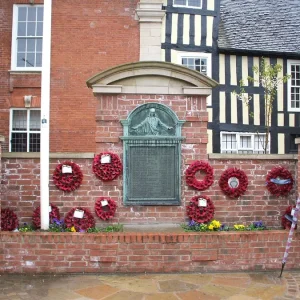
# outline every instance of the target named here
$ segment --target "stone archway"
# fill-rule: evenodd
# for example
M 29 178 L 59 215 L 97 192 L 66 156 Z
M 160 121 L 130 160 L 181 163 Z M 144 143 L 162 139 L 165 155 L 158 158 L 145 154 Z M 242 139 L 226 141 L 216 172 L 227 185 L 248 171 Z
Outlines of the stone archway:
M 124 206 L 123 210 L 128 218 L 134 213 L 130 206 L 141 206 L 138 213 L 144 216 L 143 220 L 147 222 L 148 205 L 174 205 L 178 206 L 180 214 L 170 207 L 170 215 L 179 216 L 183 223 L 185 214 L 181 207 L 188 198 L 181 179 L 185 165 L 192 159 L 206 159 L 207 127 L 206 97 L 211 95 L 211 89 L 219 83 L 196 71 L 171 63 L 152 61 L 143 61 L 134 63 L 117 66 L 95 75 L 87 81 L 87 86 L 92 89 L 95 96 L 99 99 L 97 111 L 99 134 L 96 138 L 98 145 L 97 149 L 112 149 L 122 155 L 124 165 L 123 180 L 116 184 L 115 188 L 120 195 L 119 204 Z M 153 108 L 157 118 L 152 125 L 146 125 L 145 121 Z M 109 137 L 101 137 L 101 132 L 111 132 Z M 153 128 L 154 124 L 161 124 L 161 128 Z M 160 222 L 158 209 L 158 216 L 154 217 L 156 222 Z

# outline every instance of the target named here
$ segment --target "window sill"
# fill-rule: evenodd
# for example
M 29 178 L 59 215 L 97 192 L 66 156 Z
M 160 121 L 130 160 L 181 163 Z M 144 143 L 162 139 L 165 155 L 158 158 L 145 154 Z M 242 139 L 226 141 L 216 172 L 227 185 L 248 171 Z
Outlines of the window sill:
M 17 74 L 15 75 L 20 74 L 41 74 L 42 72 L 42 70 L 9 70 L 7 71 L 11 74 Z
M 67 152 L 50 152 L 50 158 L 55 159 L 93 159 L 94 157 L 94 153 L 86 152 L 79 153 Z M 35 158 L 39 159 L 40 157 L 40 152 L 3 152 L 2 154 L 2 158 Z
M 251 159 L 262 160 L 297 160 L 299 155 L 295 154 L 235 154 L 215 153 L 210 153 L 212 154 L 208 154 L 209 159 L 224 160 L 230 159 L 228 160 L 236 159 L 241 160 L 245 159 L 247 160 Z

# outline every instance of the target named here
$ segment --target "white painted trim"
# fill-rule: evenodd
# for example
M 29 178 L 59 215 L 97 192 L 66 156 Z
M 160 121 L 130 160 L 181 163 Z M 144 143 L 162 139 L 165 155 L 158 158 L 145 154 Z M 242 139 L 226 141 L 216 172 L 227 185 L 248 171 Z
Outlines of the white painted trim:
M 192 52 L 178 51 L 174 51 L 175 54 L 176 52 L 176 60 L 177 64 L 182 65 L 182 58 L 185 57 L 199 58 L 203 58 L 207 59 L 207 75 L 205 76 L 211 77 L 212 75 L 212 68 L 211 53 L 197 52 Z
M 240 154 L 220 153 L 222 154 L 216 153 L 211 153 L 207 155 L 209 159 L 222 160 L 252 160 L 250 159 L 259 160 L 293 160 L 297 161 L 298 159 L 298 155 L 296 154 Z M 300 137 L 299 139 L 299 144 L 300 142 Z
M 221 131 L 220 134 L 220 152 L 223 154 L 229 154 L 221 151 L 234 151 L 237 155 L 238 153 L 238 151 L 245 151 L 249 150 L 251 151 L 255 151 L 254 144 L 254 138 L 257 133 L 249 132 L 233 132 Z M 231 148 L 223 149 L 222 148 L 222 140 L 223 135 L 225 135 L 228 134 L 236 135 L 236 148 L 232 149 Z M 252 147 L 244 148 L 240 148 L 240 137 L 242 136 L 250 136 L 251 138 L 251 143 Z M 269 137 L 269 142 L 267 151 L 270 152 L 270 143 L 271 145 L 270 134 Z M 264 136 L 265 136 L 265 133 L 258 133 L 259 135 Z
M 50 83 L 51 79 L 50 75 L 51 67 L 51 30 L 52 8 L 52 0 L 44 0 L 44 12 L 43 41 L 43 45 L 42 54 L 43 52 L 42 63 L 41 90 L 41 119 L 46 119 L 46 125 L 41 124 L 41 134 L 40 157 L 40 205 L 41 225 L 41 229 L 45 230 L 49 229 L 49 161 L 49 146 L 50 124 Z
M 186 5 L 179 5 L 174 3 L 174 0 L 173 1 L 173 7 L 178 7 L 191 8 L 202 9 L 203 0 L 201 0 L 200 6 L 189 6 L 187 1 L 189 0 L 184 0 L 186 1 Z
M 287 91 L 288 107 L 288 111 L 295 112 L 300 112 L 300 108 L 292 108 L 291 105 L 291 78 L 289 78 L 287 84 Z M 287 60 L 287 74 L 291 75 L 291 65 L 294 64 L 300 65 L 300 60 Z M 300 89 L 300 86 L 299 87 Z
M 18 8 L 21 7 L 29 7 L 32 5 L 26 4 L 14 4 L 13 7 L 13 14 L 12 31 L 11 52 L 11 72 L 16 71 L 22 72 L 33 71 L 42 71 L 42 67 L 17 67 L 17 42 L 18 14 Z M 44 7 L 44 5 L 38 4 L 33 5 L 36 7 Z

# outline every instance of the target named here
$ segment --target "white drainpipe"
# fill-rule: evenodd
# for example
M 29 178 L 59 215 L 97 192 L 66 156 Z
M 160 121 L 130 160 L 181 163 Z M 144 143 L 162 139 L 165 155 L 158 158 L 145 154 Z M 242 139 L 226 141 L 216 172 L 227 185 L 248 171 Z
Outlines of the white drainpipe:
M 41 226 L 42 230 L 49 230 L 49 158 L 49 148 L 50 104 L 50 77 L 51 55 L 51 29 L 52 7 L 52 0 L 44 0 L 43 43 L 42 73 L 41 86 L 41 117 L 42 121 L 41 128 L 40 155 L 40 204 Z

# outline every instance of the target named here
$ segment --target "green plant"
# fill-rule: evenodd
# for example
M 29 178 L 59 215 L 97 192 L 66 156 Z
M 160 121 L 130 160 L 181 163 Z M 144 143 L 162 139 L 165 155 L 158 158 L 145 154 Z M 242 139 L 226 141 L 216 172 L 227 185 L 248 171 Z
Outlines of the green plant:
M 110 225 L 106 227 L 101 227 L 103 228 L 97 227 L 90 228 L 86 231 L 89 233 L 93 233 L 106 232 L 122 232 L 123 230 L 123 225 L 121 224 L 113 224 L 111 225 Z
M 34 227 L 32 225 L 25 223 L 24 222 L 23 226 L 19 227 L 19 232 L 31 232 L 35 231 Z
M 278 64 L 273 65 L 271 64 L 267 64 L 264 58 L 261 59 L 260 66 L 253 66 L 253 72 L 257 75 L 253 77 L 248 76 L 247 80 L 253 83 L 256 82 L 262 87 L 264 91 L 265 111 L 265 127 L 264 142 L 258 137 L 261 143 L 264 153 L 267 153 L 269 142 L 269 136 L 271 124 L 271 119 L 273 111 L 273 103 L 276 98 L 278 86 L 283 83 L 286 83 L 291 76 L 287 74 L 282 77 L 279 77 L 279 74 L 282 70 L 282 65 Z M 239 85 L 239 93 L 233 90 L 233 94 L 237 95 L 238 99 L 243 101 L 245 104 L 249 106 L 249 102 L 253 99 L 247 95 L 245 85 L 243 80 L 240 80 Z M 249 112 L 250 117 L 254 117 L 254 112 Z M 258 77 L 258 79 L 255 78 Z

